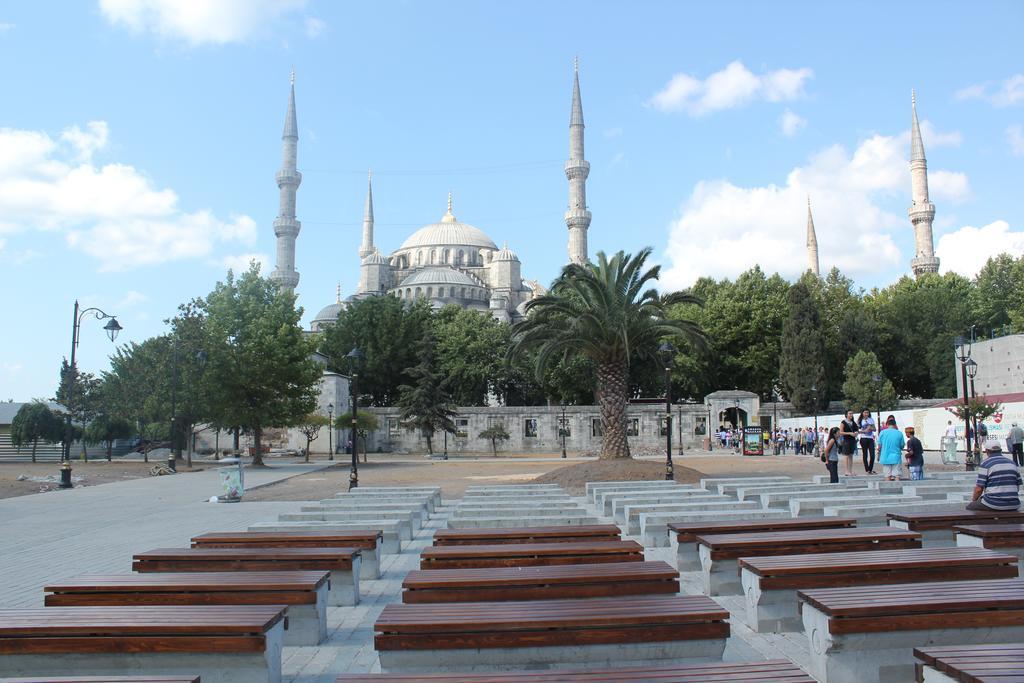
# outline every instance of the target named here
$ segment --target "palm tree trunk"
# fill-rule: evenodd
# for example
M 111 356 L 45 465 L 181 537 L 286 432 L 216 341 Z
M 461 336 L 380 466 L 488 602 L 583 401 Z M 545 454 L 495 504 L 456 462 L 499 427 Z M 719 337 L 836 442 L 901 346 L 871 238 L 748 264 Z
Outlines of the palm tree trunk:
M 597 375 L 596 392 L 601 414 L 603 437 L 602 447 L 599 459 L 631 458 L 626 431 L 626 412 L 628 401 L 628 373 L 625 361 L 615 361 L 597 365 Z

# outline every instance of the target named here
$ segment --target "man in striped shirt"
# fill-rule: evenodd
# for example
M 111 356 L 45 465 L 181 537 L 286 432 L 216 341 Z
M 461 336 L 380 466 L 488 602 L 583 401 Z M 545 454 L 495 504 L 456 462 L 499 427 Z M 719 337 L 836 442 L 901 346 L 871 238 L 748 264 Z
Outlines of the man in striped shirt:
M 1019 488 L 1022 482 L 1021 475 L 1013 462 L 1002 454 L 1001 447 L 997 439 L 991 438 L 984 443 L 986 457 L 978 469 L 978 475 L 971 502 L 967 506 L 968 510 L 1014 511 L 1020 508 Z

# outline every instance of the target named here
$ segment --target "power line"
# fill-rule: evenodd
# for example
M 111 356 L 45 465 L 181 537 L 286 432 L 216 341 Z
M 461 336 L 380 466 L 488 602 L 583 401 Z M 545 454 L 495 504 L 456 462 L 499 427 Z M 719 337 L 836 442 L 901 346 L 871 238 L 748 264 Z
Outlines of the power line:
M 564 162 L 560 160 L 545 160 L 541 161 L 523 162 L 510 164 L 446 169 L 373 169 L 374 175 L 395 176 L 438 176 L 449 175 L 505 172 L 523 169 L 561 166 Z M 366 170 L 354 170 L 314 168 L 310 169 L 304 168 L 303 173 L 349 174 L 365 176 Z

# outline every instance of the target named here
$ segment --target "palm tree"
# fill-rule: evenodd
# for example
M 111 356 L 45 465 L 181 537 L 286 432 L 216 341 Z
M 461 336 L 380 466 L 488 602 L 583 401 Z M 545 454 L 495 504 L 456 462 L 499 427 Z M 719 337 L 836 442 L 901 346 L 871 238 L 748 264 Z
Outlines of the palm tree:
M 660 276 L 660 265 L 643 270 L 652 248 L 645 248 L 634 256 L 619 251 L 609 260 L 603 252 L 597 253 L 597 263 L 567 265 L 546 295 L 530 300 L 525 306 L 527 317 L 512 328 L 511 356 L 536 349 L 536 372 L 540 377 L 551 362 L 579 355 L 589 358 L 596 366 L 596 397 L 600 407 L 603 435 L 600 459 L 630 458 L 626 426 L 630 360 L 654 357 L 660 341 L 670 337 L 681 338 L 699 346 L 704 345 L 704 336 L 698 325 L 692 321 L 668 319 L 665 309 L 672 304 L 702 302 L 691 294 L 679 292 L 661 297 L 654 288 L 644 289 Z

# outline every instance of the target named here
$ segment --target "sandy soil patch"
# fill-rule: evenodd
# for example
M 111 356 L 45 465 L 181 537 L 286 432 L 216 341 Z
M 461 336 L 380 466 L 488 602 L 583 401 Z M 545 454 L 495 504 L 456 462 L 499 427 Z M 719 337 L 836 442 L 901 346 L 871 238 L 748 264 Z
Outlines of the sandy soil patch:
M 44 492 L 58 490 L 59 474 L 59 462 L 35 463 L 0 463 L 0 498 L 7 498 Z M 104 459 L 85 462 L 72 460 L 72 481 L 75 486 L 93 486 L 150 476 L 150 469 L 158 463 L 152 460 L 148 463 L 118 459 L 108 462 Z M 198 471 L 203 468 L 197 466 L 192 470 L 188 470 L 183 463 L 178 463 L 178 472 Z

